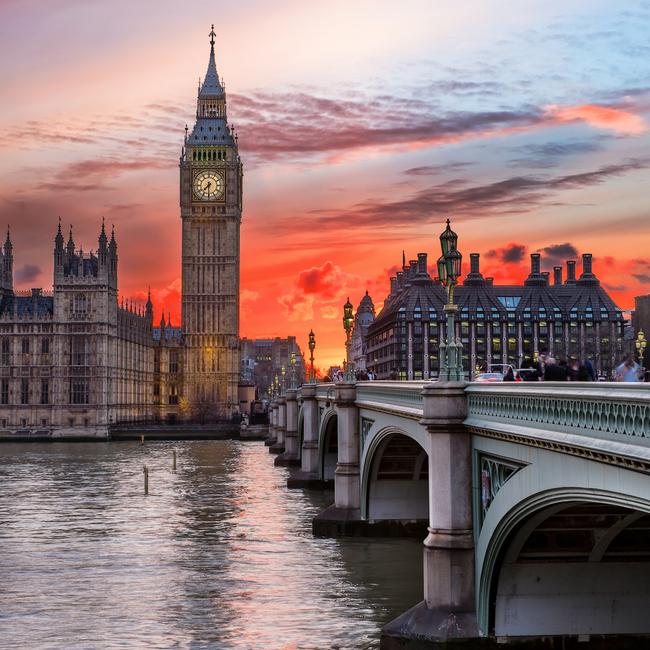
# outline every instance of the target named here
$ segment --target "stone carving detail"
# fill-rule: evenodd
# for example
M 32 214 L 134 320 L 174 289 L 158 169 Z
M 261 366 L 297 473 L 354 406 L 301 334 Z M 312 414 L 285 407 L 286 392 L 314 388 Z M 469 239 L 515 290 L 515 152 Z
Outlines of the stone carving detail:
M 481 509 L 481 524 L 484 519 L 488 509 L 498 492 L 511 476 L 519 470 L 523 465 L 520 464 L 486 456 L 480 456 L 480 463 Z
M 361 431 L 361 439 L 360 441 L 361 451 L 363 451 L 367 437 L 375 421 L 370 419 L 363 417 L 361 419 L 360 433 Z
M 469 416 L 481 416 L 503 420 L 510 420 L 534 423 L 559 427 L 563 429 L 575 429 L 637 437 L 650 438 L 650 402 L 643 400 L 641 394 L 638 401 L 619 401 L 609 400 L 604 396 L 567 398 L 556 395 L 546 397 L 525 395 L 517 395 L 469 394 Z

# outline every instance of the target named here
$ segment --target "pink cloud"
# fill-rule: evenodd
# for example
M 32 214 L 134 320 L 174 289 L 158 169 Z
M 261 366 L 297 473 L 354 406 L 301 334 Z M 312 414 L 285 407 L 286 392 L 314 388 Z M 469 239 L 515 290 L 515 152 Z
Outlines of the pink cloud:
M 563 123 L 581 121 L 597 128 L 609 130 L 626 135 L 639 135 L 647 130 L 647 125 L 642 117 L 626 110 L 590 104 L 584 104 L 573 106 L 564 106 L 550 105 L 545 107 L 545 116 Z

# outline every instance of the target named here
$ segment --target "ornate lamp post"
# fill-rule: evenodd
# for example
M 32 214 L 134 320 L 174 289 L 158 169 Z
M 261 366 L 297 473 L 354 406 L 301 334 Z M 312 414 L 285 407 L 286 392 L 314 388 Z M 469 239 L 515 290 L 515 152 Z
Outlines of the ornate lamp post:
M 447 226 L 444 232 L 440 236 L 442 255 L 437 261 L 438 273 L 440 280 L 447 290 L 448 300 L 444 308 L 447 323 L 446 342 L 442 341 L 440 347 L 440 368 L 439 381 L 462 381 L 464 377 L 462 365 L 462 345 L 455 335 L 455 316 L 458 308 L 453 301 L 454 288 L 458 281 L 461 271 L 462 255 L 457 249 L 457 235 L 450 229 L 450 220 L 447 218 Z
M 286 370 L 285 366 L 281 366 L 281 394 L 285 394 L 286 390 L 286 386 L 285 379 Z
M 635 346 L 638 354 L 639 360 L 639 365 L 643 368 L 643 363 L 644 353 L 647 345 L 647 341 L 644 334 L 643 330 L 639 330 L 637 337 L 635 341 Z
M 351 382 L 355 381 L 354 368 L 350 358 L 350 347 L 351 335 L 354 322 L 353 310 L 353 306 L 348 298 L 344 306 L 343 325 L 346 335 L 346 355 L 345 370 L 344 374 L 345 380 Z
M 315 383 L 314 358 L 314 350 L 316 345 L 314 332 L 310 329 L 308 346 L 310 351 L 310 358 L 309 383 Z
M 292 351 L 290 357 L 290 389 L 296 389 L 296 374 L 295 370 L 296 362 L 296 355 L 295 351 Z

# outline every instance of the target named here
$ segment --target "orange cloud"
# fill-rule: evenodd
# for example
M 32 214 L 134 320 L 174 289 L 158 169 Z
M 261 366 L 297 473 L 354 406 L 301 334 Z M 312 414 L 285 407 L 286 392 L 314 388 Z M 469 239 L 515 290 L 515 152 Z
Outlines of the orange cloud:
M 631 112 L 620 109 L 601 106 L 593 104 L 584 104 L 580 105 L 563 107 L 555 105 L 545 106 L 545 116 L 562 123 L 567 122 L 583 121 L 593 127 L 610 130 L 625 135 L 639 135 L 647 130 L 647 125 L 642 117 Z

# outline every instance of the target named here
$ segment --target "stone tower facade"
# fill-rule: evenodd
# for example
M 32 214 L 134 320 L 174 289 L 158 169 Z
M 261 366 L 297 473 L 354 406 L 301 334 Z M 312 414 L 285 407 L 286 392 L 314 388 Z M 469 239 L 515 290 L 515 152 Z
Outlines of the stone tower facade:
M 185 350 L 184 389 L 189 408 L 196 412 L 205 411 L 209 414 L 229 415 L 238 405 L 239 355 L 239 312 L 240 228 L 242 209 L 242 165 L 234 132 L 227 119 L 225 87 L 217 74 L 214 49 L 214 30 L 210 34 L 211 49 L 205 80 L 199 85 L 195 126 L 186 137 L 180 160 L 180 202 L 182 225 L 182 327 Z

